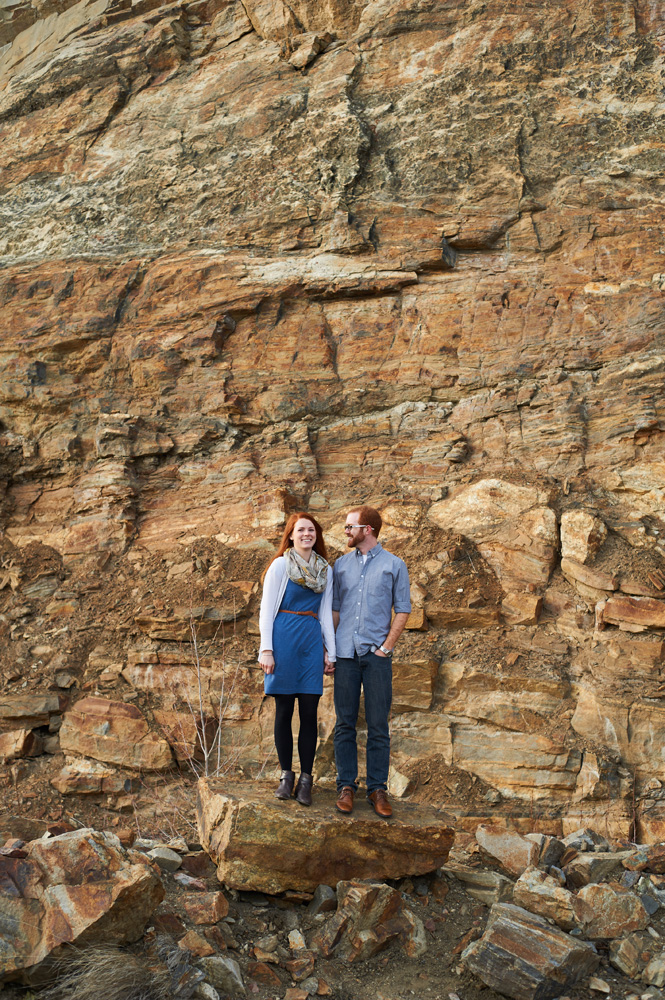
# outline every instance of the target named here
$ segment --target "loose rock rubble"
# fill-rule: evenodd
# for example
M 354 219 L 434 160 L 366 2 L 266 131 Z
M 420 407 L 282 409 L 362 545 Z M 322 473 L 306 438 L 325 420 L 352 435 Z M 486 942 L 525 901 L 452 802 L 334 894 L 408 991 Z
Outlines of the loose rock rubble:
M 108 947 L 120 943 L 142 976 L 153 977 L 177 1000 L 254 996 L 260 1000 L 324 996 L 369 1000 L 373 997 L 407 997 L 413 989 L 444 998 L 451 992 L 474 1000 L 500 995 L 519 1000 L 565 996 L 581 1000 L 592 990 L 619 996 L 643 995 L 665 983 L 665 934 L 663 876 L 649 867 L 662 867 L 663 844 L 614 852 L 622 857 L 619 878 L 578 886 L 567 879 L 580 855 L 607 854 L 608 845 L 588 830 L 578 830 L 568 843 L 539 833 L 527 836 L 485 827 L 474 838 L 462 834 L 448 861 L 436 870 L 402 879 L 340 881 L 334 886 L 319 884 L 314 892 L 288 891 L 273 895 L 219 885 L 215 865 L 200 847 L 181 838 L 142 837 L 124 849 L 114 835 L 88 830 L 72 831 L 26 843 L 14 837 L 0 849 L 0 911 L 3 915 L 3 999 L 15 1000 L 17 982 L 31 982 L 37 990 L 45 978 L 73 981 L 83 975 L 107 976 L 122 956 Z M 514 859 L 520 838 L 523 857 L 535 846 L 541 857 L 515 878 L 497 872 L 486 845 L 507 844 Z M 159 857 L 177 855 L 178 869 L 159 867 Z M 21 905 L 30 910 L 22 924 L 15 924 Z M 656 904 L 651 913 L 643 902 L 647 896 Z M 563 867 L 548 863 L 555 857 Z

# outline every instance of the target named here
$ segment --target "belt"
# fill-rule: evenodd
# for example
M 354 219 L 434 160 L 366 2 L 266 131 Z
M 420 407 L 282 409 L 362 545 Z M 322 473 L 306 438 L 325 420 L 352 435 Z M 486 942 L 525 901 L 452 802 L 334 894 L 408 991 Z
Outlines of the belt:
M 292 611 L 285 609 L 279 609 L 279 613 L 286 613 L 301 616 L 310 616 L 318 620 L 318 615 L 312 611 Z

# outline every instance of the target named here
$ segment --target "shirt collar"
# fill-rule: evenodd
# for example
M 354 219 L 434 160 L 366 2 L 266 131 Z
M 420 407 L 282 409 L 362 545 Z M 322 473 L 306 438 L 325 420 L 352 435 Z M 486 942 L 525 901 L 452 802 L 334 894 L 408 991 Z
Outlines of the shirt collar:
M 377 555 L 382 549 L 382 544 L 377 542 L 377 544 L 370 549 L 366 554 L 368 558 L 372 558 Z M 356 548 L 356 557 L 362 558 L 363 554 Z

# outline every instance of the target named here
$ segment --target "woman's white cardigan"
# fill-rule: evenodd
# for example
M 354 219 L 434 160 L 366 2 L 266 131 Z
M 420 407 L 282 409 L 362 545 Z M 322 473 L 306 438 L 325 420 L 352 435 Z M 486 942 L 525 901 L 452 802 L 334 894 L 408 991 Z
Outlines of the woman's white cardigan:
M 261 641 L 260 652 L 273 650 L 273 623 L 280 607 L 288 581 L 285 558 L 281 555 L 271 563 L 265 575 L 259 618 Z M 319 611 L 319 618 L 325 648 L 331 661 L 336 660 L 335 633 L 332 616 L 333 570 L 329 566 L 326 585 Z

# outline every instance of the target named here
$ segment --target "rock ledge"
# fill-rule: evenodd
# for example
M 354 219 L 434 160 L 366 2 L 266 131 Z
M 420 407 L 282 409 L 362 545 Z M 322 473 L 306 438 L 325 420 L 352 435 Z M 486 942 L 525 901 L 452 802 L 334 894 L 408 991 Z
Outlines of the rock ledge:
M 398 803 L 392 821 L 381 821 L 361 795 L 352 817 L 343 817 L 335 809 L 335 792 L 317 790 L 312 808 L 303 808 L 294 801 L 281 802 L 274 798 L 273 783 L 202 779 L 199 783 L 197 808 L 200 842 L 217 864 L 219 880 L 232 888 L 256 890 L 273 894 L 288 890 L 312 891 L 320 884 L 336 885 L 340 880 L 397 878 L 431 871 L 445 864 L 455 833 L 446 823 L 442 813 L 434 808 L 410 803 Z

